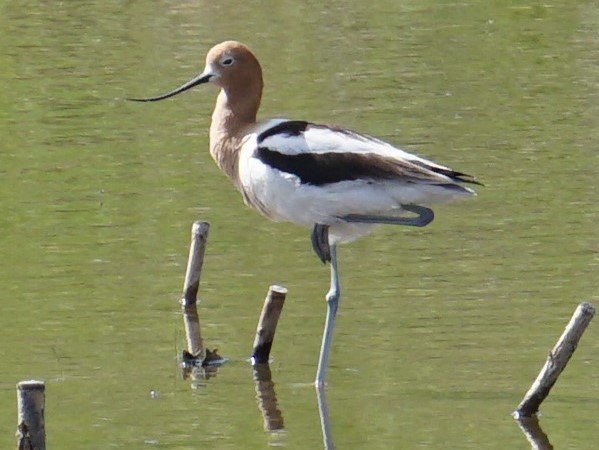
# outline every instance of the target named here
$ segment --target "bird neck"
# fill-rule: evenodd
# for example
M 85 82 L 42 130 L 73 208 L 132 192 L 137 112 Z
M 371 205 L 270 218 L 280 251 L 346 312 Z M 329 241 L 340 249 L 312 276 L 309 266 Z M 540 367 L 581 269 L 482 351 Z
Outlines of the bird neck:
M 241 92 L 223 88 L 219 93 L 213 114 L 210 130 L 210 153 L 219 167 L 235 185 L 239 188 L 238 170 L 239 156 L 243 139 L 248 132 L 256 122 L 256 116 L 260 103 L 262 88 L 261 83 L 253 89 L 245 89 Z

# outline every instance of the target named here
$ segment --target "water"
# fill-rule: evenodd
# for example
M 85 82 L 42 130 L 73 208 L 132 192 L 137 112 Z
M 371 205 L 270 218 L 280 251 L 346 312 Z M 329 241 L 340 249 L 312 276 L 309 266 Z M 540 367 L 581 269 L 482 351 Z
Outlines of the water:
M 85 2 L 0 1 L 0 175 L 1 179 L 0 338 L 3 363 L 0 372 L 0 448 L 14 446 L 15 382 L 31 377 L 47 380 L 47 440 L 50 448 L 319 448 L 323 446 L 316 396 L 312 388 L 329 274 L 311 252 L 307 230 L 269 222 L 247 209 L 207 154 L 207 130 L 215 93 L 209 86 L 156 105 L 124 103 L 123 97 L 158 94 L 201 71 L 205 51 L 215 43 L 231 37 L 250 44 L 262 61 L 267 83 L 261 116 L 284 116 L 340 124 L 372 134 L 476 176 L 485 183 L 476 200 L 437 208 L 436 222 L 422 231 L 382 226 L 373 236 L 340 249 L 343 296 L 334 340 L 327 395 L 331 434 L 337 448 L 525 449 L 530 447 L 511 416 L 579 300 L 597 301 L 597 223 L 598 72 L 597 9 L 593 2 L 355 2 L 246 2 Z M 597 324 L 591 324 L 569 366 L 542 407 L 541 425 L 555 448 L 589 449 L 596 443 L 599 387 Z M 178 300 L 185 268 L 191 221 L 201 218 L 213 223 L 199 297 L 205 343 L 230 359 L 214 377 L 197 385 L 181 378 L 175 357 L 185 346 Z M 286 431 L 272 434 L 264 431 L 248 357 L 263 297 L 270 283 L 281 283 L 290 290 L 273 349 L 272 380 Z

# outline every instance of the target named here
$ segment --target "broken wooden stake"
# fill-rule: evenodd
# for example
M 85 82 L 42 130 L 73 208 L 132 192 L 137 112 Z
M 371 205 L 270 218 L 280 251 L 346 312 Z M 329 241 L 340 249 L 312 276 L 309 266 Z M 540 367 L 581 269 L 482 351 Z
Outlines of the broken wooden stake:
M 582 335 L 592 319 L 595 313 L 595 307 L 591 304 L 587 302 L 582 302 L 578 306 L 560 338 L 554 347 L 550 352 L 546 362 L 534 382 L 513 414 L 514 418 L 526 417 L 530 417 L 538 411 L 540 405 L 548 395 L 551 389 L 566 366 L 570 358 L 574 352 Z
M 253 364 L 266 363 L 269 361 L 269 357 L 277 325 L 284 303 L 288 291 L 284 287 L 276 285 L 271 285 L 267 294 L 258 324 L 254 341 L 251 362 Z
M 205 348 L 201 333 L 200 321 L 197 306 L 197 297 L 210 224 L 202 221 L 195 221 L 192 226 L 190 250 L 186 272 L 181 303 L 187 343 L 187 350 L 183 350 L 180 358 L 183 378 L 185 379 L 190 376 L 194 379 L 207 379 L 216 374 L 216 366 L 223 364 L 226 360 L 218 354 L 216 348 L 212 351 Z
M 205 356 L 205 351 L 202 338 L 199 317 L 197 310 L 197 295 L 199 287 L 201 273 L 210 224 L 207 222 L 195 221 L 192 226 L 190 251 L 189 255 L 181 301 L 185 329 L 187 341 L 187 352 L 195 358 L 203 360 Z
M 187 354 L 183 353 L 183 360 L 189 356 L 202 362 L 206 356 L 206 352 L 202 338 L 202 331 L 200 327 L 200 318 L 197 305 L 198 297 L 198 291 L 200 287 L 200 277 L 202 273 L 202 266 L 204 263 L 204 255 L 208 238 L 209 223 L 205 222 L 195 221 L 191 228 L 191 244 L 189 247 L 189 258 L 187 261 L 187 270 L 185 273 L 185 281 L 183 284 L 183 295 L 181 298 L 181 307 L 183 311 L 183 322 L 185 326 L 185 335 L 187 339 Z
M 183 291 L 183 296 L 180 302 L 183 306 L 196 303 L 205 251 L 210 226 L 209 222 L 195 221 L 192 226 L 190 250 Z
M 17 441 L 17 450 L 45 450 L 45 422 L 44 418 L 45 400 L 45 383 L 42 381 L 28 380 L 30 381 L 22 381 L 17 384 L 18 412 Z

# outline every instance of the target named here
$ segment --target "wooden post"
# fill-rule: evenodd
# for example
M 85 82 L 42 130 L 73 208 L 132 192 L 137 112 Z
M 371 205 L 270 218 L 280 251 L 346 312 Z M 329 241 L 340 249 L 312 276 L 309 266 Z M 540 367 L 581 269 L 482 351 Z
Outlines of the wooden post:
M 582 335 L 595 314 L 595 307 L 591 304 L 587 302 L 582 302 L 578 306 L 560 338 L 554 347 L 549 353 L 547 360 L 534 382 L 513 414 L 515 418 L 525 417 L 529 417 L 537 412 L 540 405 L 548 395 L 551 389 L 566 366 L 570 358 L 574 352 Z
M 17 443 L 17 450 L 45 450 L 45 422 L 44 418 L 45 400 L 45 383 L 42 381 L 28 380 L 30 381 L 22 381 L 17 384 L 18 412 Z
M 192 226 L 190 250 L 183 291 L 183 296 L 180 302 L 183 306 L 196 303 L 201 273 L 210 224 L 207 222 L 195 221 Z
M 267 294 L 258 324 L 253 345 L 252 358 L 251 357 L 252 364 L 267 363 L 268 361 L 278 321 L 283 307 L 287 292 L 287 289 L 281 286 L 271 285 Z

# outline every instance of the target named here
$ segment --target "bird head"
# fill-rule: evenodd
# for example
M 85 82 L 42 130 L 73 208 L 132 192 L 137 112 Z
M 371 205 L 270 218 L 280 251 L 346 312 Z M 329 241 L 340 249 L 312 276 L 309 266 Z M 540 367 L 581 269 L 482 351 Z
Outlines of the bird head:
M 236 41 L 225 41 L 213 47 L 207 54 L 204 69 L 201 73 L 179 87 L 159 96 L 144 98 L 131 98 L 127 100 L 142 102 L 149 102 L 162 100 L 173 96 L 190 89 L 195 86 L 206 83 L 212 83 L 224 90 L 226 93 L 255 88 L 260 92 L 262 87 L 262 73 L 260 65 L 257 59 L 248 47 Z

